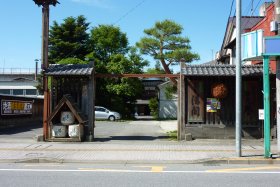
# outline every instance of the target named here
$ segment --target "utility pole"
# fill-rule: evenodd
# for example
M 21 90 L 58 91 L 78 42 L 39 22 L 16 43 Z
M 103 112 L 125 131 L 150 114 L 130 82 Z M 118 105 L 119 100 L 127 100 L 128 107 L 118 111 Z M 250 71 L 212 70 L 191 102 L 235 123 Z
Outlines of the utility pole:
M 276 103 L 277 109 L 276 107 L 276 112 L 277 130 L 277 146 L 278 154 L 280 154 L 280 57 L 277 57 L 276 66 L 276 99 L 277 99 Z M 279 37 L 280 35 L 280 0 L 275 0 L 275 20 L 277 23 L 278 29 L 277 33 Z
M 241 123 L 241 114 L 242 110 L 241 105 L 241 86 L 242 82 L 241 71 L 241 0 L 236 0 L 236 151 L 237 157 L 241 157 L 241 128 L 242 130 Z
M 49 5 L 51 5 L 55 6 L 58 2 L 57 0 L 33 0 L 38 6 L 42 6 L 42 50 L 41 54 L 42 64 L 42 68 L 43 72 L 47 69 L 49 65 L 48 60 L 48 49 L 49 29 Z M 50 94 L 48 88 L 48 80 L 44 73 L 43 74 L 43 83 L 44 97 L 44 101 L 43 120 L 43 136 L 44 140 L 46 140 L 48 136 L 48 132 L 47 119 L 49 115 L 50 109 L 50 104 L 49 100 L 50 98 Z

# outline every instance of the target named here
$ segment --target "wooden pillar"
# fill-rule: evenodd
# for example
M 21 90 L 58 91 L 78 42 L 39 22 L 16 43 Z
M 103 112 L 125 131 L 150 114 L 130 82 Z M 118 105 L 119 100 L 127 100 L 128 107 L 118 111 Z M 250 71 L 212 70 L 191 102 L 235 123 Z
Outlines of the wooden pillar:
M 42 9 L 42 50 L 41 54 L 42 56 L 42 60 L 43 70 L 47 69 L 49 64 L 48 63 L 48 47 L 49 27 L 49 5 L 48 3 L 44 3 Z M 43 83 L 44 97 L 44 101 L 43 120 L 43 136 L 45 141 L 48 137 L 48 128 L 47 119 L 49 115 L 49 96 L 48 83 L 48 79 L 44 73 L 43 74 Z
M 87 140 L 89 141 L 93 141 L 94 137 L 95 118 L 95 109 L 94 111 L 95 103 L 95 88 L 94 73 L 94 69 L 93 72 L 91 76 L 90 77 L 88 85 L 88 132 L 86 132 Z M 94 66 L 93 62 L 90 62 L 90 64 L 93 68 Z

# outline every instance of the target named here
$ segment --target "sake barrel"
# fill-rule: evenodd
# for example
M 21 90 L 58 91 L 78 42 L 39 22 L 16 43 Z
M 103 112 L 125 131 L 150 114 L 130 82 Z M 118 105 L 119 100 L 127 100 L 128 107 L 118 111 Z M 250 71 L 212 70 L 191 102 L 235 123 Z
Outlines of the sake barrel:
M 79 137 L 80 133 L 82 137 L 83 135 L 83 129 L 82 127 L 80 128 L 79 124 L 72 124 L 74 125 L 69 125 L 68 128 L 68 133 L 69 137 Z
M 60 117 L 61 124 L 66 125 L 68 125 L 73 124 L 75 119 L 74 120 L 74 116 L 72 112 L 70 111 L 64 111 L 62 112 L 61 113 L 61 119 Z
M 67 131 L 67 126 L 63 125 L 53 125 L 52 128 L 52 136 L 58 138 L 62 138 L 66 137 Z

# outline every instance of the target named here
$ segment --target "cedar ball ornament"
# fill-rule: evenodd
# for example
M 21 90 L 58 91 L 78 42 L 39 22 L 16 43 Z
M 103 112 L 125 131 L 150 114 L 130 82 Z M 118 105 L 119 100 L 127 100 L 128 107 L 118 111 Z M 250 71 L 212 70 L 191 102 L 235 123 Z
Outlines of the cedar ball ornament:
M 228 90 L 225 84 L 221 83 L 216 83 L 212 85 L 212 94 L 214 98 L 222 99 L 226 97 L 228 93 Z

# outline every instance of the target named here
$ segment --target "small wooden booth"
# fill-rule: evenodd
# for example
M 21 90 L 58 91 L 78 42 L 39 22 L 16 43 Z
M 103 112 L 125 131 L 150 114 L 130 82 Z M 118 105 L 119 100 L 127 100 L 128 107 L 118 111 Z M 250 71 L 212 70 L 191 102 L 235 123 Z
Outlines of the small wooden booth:
M 50 114 L 47 118 L 47 132 L 46 141 L 81 141 L 85 140 L 92 141 L 94 130 L 94 101 L 95 89 L 94 82 L 93 65 L 83 64 L 79 64 L 77 65 L 50 65 L 45 74 L 51 83 L 49 104 Z
M 191 65 L 186 67 L 186 71 L 184 72 L 185 84 L 185 114 L 184 112 L 185 123 L 184 128 L 186 133 L 190 133 L 195 138 L 235 138 L 235 65 Z M 263 95 L 262 91 L 263 87 L 262 79 L 263 73 L 263 65 L 248 65 L 242 67 L 242 136 L 248 138 L 262 138 L 263 123 L 264 122 L 258 119 L 258 110 L 263 108 Z M 270 71 L 270 78 L 275 80 L 275 75 Z M 271 89 L 275 89 L 275 86 L 272 81 Z M 275 95 L 271 95 L 271 98 L 275 98 Z M 272 102 L 271 108 L 275 107 Z

